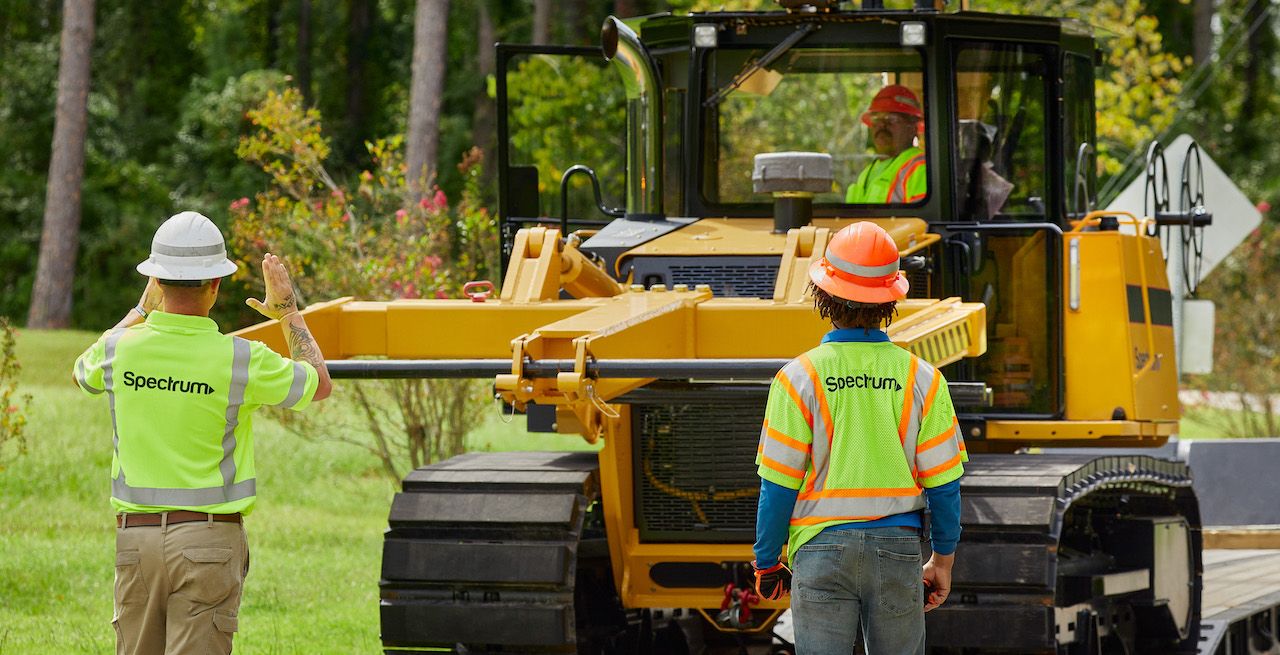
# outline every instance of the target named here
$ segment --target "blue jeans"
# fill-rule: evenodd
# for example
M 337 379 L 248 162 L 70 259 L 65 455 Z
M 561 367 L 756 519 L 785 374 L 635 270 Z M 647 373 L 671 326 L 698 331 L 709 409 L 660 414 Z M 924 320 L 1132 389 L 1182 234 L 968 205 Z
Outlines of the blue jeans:
M 794 557 L 791 605 L 794 624 L 797 655 L 850 655 L 854 650 L 859 630 L 863 633 L 867 655 L 922 655 L 925 651 L 925 627 L 923 607 L 921 540 L 918 530 L 900 527 L 830 530 L 823 532 L 801 547 Z

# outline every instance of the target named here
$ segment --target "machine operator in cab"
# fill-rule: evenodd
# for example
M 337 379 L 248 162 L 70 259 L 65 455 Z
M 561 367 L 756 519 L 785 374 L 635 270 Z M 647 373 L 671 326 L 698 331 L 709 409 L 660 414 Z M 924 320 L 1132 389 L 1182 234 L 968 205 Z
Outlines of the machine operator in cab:
M 885 331 L 909 285 L 899 268 L 898 248 L 887 232 L 872 222 L 857 222 L 840 230 L 810 269 L 811 290 L 818 313 L 834 325 L 821 344 L 788 363 L 776 375 L 769 392 L 757 461 L 761 482 L 755 548 L 756 589 L 763 598 L 778 599 L 790 591 L 797 655 L 849 654 L 861 632 L 869 655 L 924 655 L 924 613 L 944 603 L 951 588 L 951 571 L 960 534 L 960 479 L 967 457 L 945 379 L 933 366 L 891 342 Z M 922 509 L 931 509 L 932 557 L 922 565 Z M 781 560 L 786 545 L 791 569 Z
M 242 520 L 257 500 L 251 416 L 258 407 L 269 405 L 299 410 L 330 395 L 331 384 L 322 354 L 298 310 L 289 276 L 279 258 L 268 253 L 261 264 L 266 287 L 265 301 L 250 299 L 247 303 L 268 318 L 279 320 L 293 359 L 281 357 L 261 343 L 221 334 L 208 315 L 219 293 L 221 278 L 236 271 L 236 264 L 227 259 L 223 236 L 207 216 L 187 211 L 169 218 L 155 233 L 150 257 L 136 268 L 150 279 L 139 304 L 75 361 L 73 376 L 85 393 L 106 397 L 113 425 L 111 501 L 117 522 L 114 597 L 117 655 L 229 654 L 237 627 L 242 585 L 249 566 L 249 553 Z
M 916 137 L 922 132 L 923 110 L 914 92 L 902 85 L 887 85 L 878 92 L 860 119 L 871 131 L 876 157 L 872 163 L 863 169 L 857 180 L 847 187 L 845 202 L 851 204 L 899 204 L 916 202 L 927 194 L 924 151 L 915 145 Z

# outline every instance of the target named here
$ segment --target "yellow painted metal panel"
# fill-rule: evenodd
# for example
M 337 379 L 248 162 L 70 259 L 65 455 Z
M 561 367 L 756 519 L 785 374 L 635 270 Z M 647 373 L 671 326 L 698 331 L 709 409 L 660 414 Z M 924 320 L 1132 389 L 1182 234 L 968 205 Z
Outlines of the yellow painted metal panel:
M 1132 379 L 1130 336 L 1121 234 L 1116 232 L 1069 233 L 1064 239 L 1064 257 L 1068 270 L 1064 276 L 1064 298 L 1070 298 L 1073 274 L 1078 276 L 1079 308 L 1073 311 L 1068 304 L 1064 310 L 1064 333 L 1066 401 L 1066 418 L 1073 421 L 1110 420 L 1118 408 L 1128 417 L 1134 416 L 1135 409 Z M 1073 240 L 1077 244 L 1079 267 L 1074 273 L 1070 268 L 1070 251 Z
M 770 218 L 704 218 L 690 225 L 641 245 L 629 251 L 619 258 L 619 263 L 632 256 L 652 256 L 781 255 L 785 249 L 786 235 L 772 233 L 774 221 Z M 869 220 L 888 230 L 901 250 L 911 249 L 928 232 L 927 222 L 917 218 L 887 218 L 861 219 Z M 856 220 L 819 218 L 812 221 L 813 226 L 831 229 L 832 234 Z
M 533 331 L 537 328 L 594 308 L 597 301 L 569 301 L 521 305 L 496 302 L 475 303 L 467 300 L 406 300 L 386 304 L 386 353 L 361 353 L 362 354 L 384 354 L 392 358 L 446 359 L 506 358 L 511 356 L 510 341 L 516 337 Z
M 1108 421 L 1012 421 L 993 420 L 987 422 L 986 438 L 993 441 L 1008 440 L 1026 442 L 1030 444 L 1069 440 L 1123 440 L 1126 444 L 1142 440 L 1153 440 L 1152 446 L 1162 444 L 1176 429 L 1177 422 Z
M 770 300 L 752 299 L 719 299 L 699 304 L 696 311 L 695 324 L 695 351 L 698 358 L 792 358 L 816 346 L 831 326 L 817 315 L 811 305 L 776 303 Z

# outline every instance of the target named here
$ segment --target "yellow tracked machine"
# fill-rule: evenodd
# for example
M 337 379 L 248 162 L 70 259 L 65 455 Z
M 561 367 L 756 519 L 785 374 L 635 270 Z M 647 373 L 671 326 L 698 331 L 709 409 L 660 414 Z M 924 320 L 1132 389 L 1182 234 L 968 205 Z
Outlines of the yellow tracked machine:
M 759 481 L 754 464 L 768 382 L 785 361 L 814 346 L 827 329 L 806 298 L 806 269 L 837 229 L 855 221 L 874 221 L 891 232 L 912 288 L 888 332 L 893 341 L 943 368 L 971 457 L 962 482 L 964 531 L 951 600 L 928 618 L 928 644 L 934 653 L 1178 653 L 1198 650 L 1202 582 L 1201 521 L 1187 465 L 1146 455 L 1053 454 L 1052 446 L 1157 447 L 1175 432 L 1179 415 L 1171 299 L 1158 229 L 1202 229 L 1204 213 L 1163 211 L 1151 218 L 1093 212 L 1096 47 L 1089 30 L 1068 20 L 940 11 L 929 1 L 907 12 L 787 1 L 778 11 L 657 16 L 604 23 L 602 48 L 499 45 L 497 167 L 506 277 L 462 300 L 332 301 L 305 310 L 336 377 L 490 378 L 505 405 L 527 416 L 528 428 L 604 444 L 597 453 L 469 453 L 409 473 L 391 508 L 381 571 L 381 637 L 388 652 L 688 653 L 786 648 L 770 634 L 786 602 L 757 602 L 748 595 Z M 848 204 L 844 190 L 871 160 L 860 116 L 879 88 L 901 84 L 921 99 L 928 194 L 913 203 Z M 267 324 L 243 333 L 285 349 Z M 596 185 L 594 203 L 569 182 L 576 174 Z M 602 202 L 601 184 L 626 205 L 613 210 Z

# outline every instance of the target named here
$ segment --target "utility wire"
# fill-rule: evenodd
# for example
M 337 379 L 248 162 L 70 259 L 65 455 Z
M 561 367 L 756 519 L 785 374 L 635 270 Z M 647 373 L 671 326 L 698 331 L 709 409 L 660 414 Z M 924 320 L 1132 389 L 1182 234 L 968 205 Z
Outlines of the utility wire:
M 1231 60 L 1249 41 L 1253 35 L 1271 16 L 1273 7 L 1270 0 L 1250 0 L 1241 14 L 1247 16 L 1258 2 L 1267 1 L 1267 6 L 1247 28 L 1242 36 L 1223 54 L 1221 49 L 1214 53 L 1199 65 L 1188 78 L 1177 102 L 1178 107 L 1173 119 L 1165 129 L 1154 138 L 1155 142 L 1163 141 L 1176 126 L 1188 107 L 1192 107 L 1195 103 L 1208 89 L 1221 72 L 1223 63 Z M 1098 194 L 1099 198 L 1108 197 L 1118 192 L 1117 186 L 1131 178 L 1131 173 L 1140 165 L 1145 166 L 1145 162 L 1138 162 L 1140 157 L 1145 156 L 1146 149 L 1134 148 L 1123 162 L 1121 172 L 1111 177 Z M 1239 21 L 1222 38 L 1223 47 L 1227 43 L 1233 32 L 1245 29 L 1245 22 Z M 1188 98 L 1182 97 L 1190 93 Z

